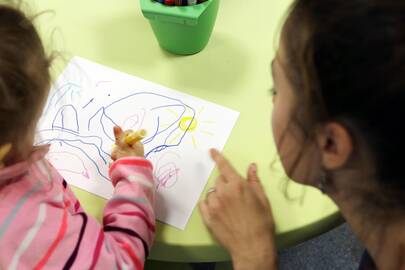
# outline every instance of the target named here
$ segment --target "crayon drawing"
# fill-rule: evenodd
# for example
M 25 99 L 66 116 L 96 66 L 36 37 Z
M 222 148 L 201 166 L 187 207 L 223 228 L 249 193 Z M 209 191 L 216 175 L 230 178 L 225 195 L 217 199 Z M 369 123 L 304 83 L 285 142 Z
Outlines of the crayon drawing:
M 110 154 L 114 140 L 112 130 L 116 124 L 126 129 L 146 129 L 148 134 L 142 141 L 145 148 L 145 157 L 153 163 L 157 193 L 156 212 L 158 220 L 180 228 L 184 228 L 213 168 L 213 164 L 208 155 L 208 149 L 212 147 L 222 149 L 238 117 L 238 113 L 220 106 L 161 86 L 111 69 L 75 56 L 60 76 L 51 90 L 48 101 L 37 129 L 36 144 L 51 144 L 51 149 L 47 157 L 54 166 L 64 177 L 71 184 L 105 198 L 111 198 L 113 189 L 108 176 L 108 168 L 111 161 Z

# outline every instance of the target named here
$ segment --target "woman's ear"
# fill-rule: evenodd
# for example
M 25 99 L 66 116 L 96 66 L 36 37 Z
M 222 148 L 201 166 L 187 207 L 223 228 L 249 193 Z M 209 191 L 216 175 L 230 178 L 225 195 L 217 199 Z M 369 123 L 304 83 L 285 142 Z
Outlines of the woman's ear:
M 343 167 L 350 157 L 353 151 L 352 139 L 349 132 L 345 127 L 338 123 L 332 123 L 334 122 L 325 124 L 320 130 L 317 135 L 317 141 L 321 156 L 321 161 L 324 168 L 328 170 L 332 170 L 337 169 Z

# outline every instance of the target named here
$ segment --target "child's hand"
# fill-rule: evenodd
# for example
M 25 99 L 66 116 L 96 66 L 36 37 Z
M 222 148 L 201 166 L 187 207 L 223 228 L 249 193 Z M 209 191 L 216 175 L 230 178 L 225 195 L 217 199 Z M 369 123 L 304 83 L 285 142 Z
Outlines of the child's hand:
M 277 253 L 274 241 L 274 224 L 270 205 L 265 193 L 256 174 L 256 165 L 251 165 L 247 174 L 247 180 L 240 176 L 228 161 L 217 150 L 212 150 L 211 155 L 217 166 L 221 175 L 217 178 L 215 187 L 208 192 L 206 199 L 200 203 L 200 212 L 205 223 L 215 237 L 229 252 L 232 258 L 235 269 L 276 269 L 276 257 Z
M 114 161 L 120 158 L 127 157 L 137 156 L 138 157 L 144 157 L 144 147 L 142 143 L 138 141 L 132 144 L 129 144 L 125 142 L 125 138 L 128 134 L 132 132 L 132 130 L 128 130 L 124 132 L 120 127 L 116 126 L 114 127 L 115 145 L 111 153 L 111 157 Z

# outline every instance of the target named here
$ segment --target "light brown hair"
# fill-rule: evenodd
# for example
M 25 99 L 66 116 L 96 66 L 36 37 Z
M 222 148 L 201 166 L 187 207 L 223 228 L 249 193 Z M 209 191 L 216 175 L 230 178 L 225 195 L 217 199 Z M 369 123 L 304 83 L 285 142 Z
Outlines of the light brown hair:
M 9 5 L 0 5 L 0 145 L 7 143 L 11 143 L 13 147 L 11 154 L 6 158 L 5 163 L 13 163 L 24 150 L 18 148 L 19 143 L 27 139 L 28 133 L 32 133 L 35 128 L 37 120 L 42 110 L 42 107 L 47 95 L 50 84 L 50 73 L 49 69 L 51 60 L 46 54 L 39 35 L 32 22 L 22 11 Z

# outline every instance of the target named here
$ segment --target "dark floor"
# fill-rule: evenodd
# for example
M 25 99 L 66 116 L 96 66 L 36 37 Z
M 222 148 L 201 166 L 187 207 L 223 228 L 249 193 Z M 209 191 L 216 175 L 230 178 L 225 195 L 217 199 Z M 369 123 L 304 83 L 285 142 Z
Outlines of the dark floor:
M 362 254 L 364 249 L 347 224 L 343 224 L 337 228 L 327 233 L 304 243 L 281 252 L 279 255 L 279 270 L 294 270 L 298 269 L 303 270 L 321 270 L 335 270 L 341 269 L 348 270 L 357 269 Z
M 363 251 L 363 247 L 356 238 L 347 224 L 343 224 L 327 233 L 291 248 L 283 251 L 279 252 L 279 270 L 353 270 L 357 269 L 361 255 Z M 233 266 L 229 263 L 207 264 L 192 264 L 194 265 L 155 262 L 148 262 L 145 267 L 145 270 L 223 270 L 231 270 Z

